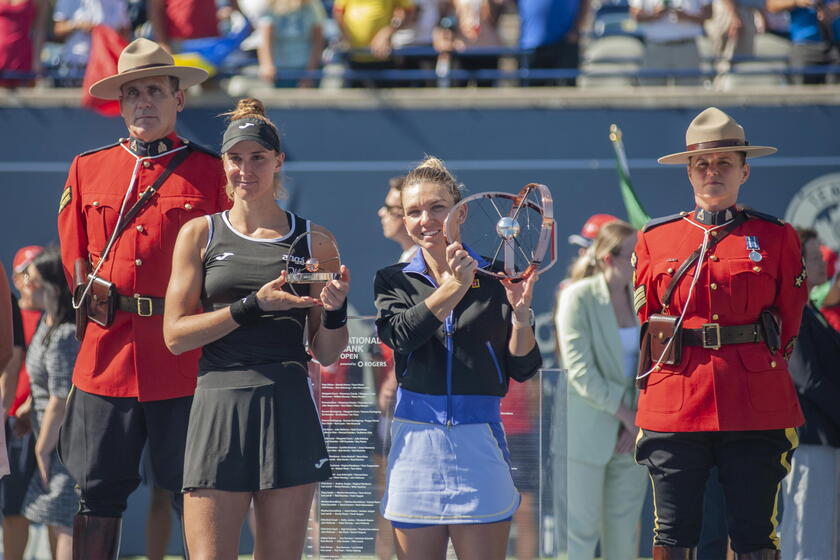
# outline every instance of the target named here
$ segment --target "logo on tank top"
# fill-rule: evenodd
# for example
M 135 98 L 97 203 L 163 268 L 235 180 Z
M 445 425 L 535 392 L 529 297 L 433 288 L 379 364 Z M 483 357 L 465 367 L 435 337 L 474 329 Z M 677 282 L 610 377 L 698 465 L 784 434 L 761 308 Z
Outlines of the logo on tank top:
M 230 252 L 225 252 L 220 255 L 216 256 L 214 260 L 218 261 L 222 261 L 226 259 L 229 257 L 234 255 L 234 253 Z
M 304 257 L 293 255 L 285 254 L 281 256 L 283 261 L 290 261 L 296 264 L 301 265 L 305 265 L 307 259 Z
M 322 468 L 324 465 L 328 460 L 328 458 L 323 458 L 316 462 L 315 464 L 315 468 L 318 469 Z

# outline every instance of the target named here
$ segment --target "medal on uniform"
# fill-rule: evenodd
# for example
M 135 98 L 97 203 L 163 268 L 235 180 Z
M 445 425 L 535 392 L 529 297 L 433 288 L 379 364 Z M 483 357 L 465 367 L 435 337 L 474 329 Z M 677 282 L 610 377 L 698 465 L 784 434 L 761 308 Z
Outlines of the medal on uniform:
M 745 236 L 746 243 L 746 247 L 749 252 L 748 257 L 749 255 L 750 260 L 757 263 L 761 261 L 763 258 L 759 252 L 760 248 L 756 236 Z

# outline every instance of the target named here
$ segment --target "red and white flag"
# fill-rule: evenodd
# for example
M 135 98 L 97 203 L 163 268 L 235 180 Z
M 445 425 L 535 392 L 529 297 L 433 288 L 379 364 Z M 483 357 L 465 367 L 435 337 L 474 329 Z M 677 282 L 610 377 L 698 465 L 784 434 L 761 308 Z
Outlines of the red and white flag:
M 82 106 L 93 110 L 102 115 L 111 117 L 120 115 L 119 101 L 113 100 L 105 100 L 93 97 L 89 92 L 90 86 L 99 80 L 117 74 L 117 64 L 119 56 L 128 43 L 117 31 L 110 27 L 103 25 L 96 25 L 91 32 L 91 43 L 89 59 L 82 86 Z

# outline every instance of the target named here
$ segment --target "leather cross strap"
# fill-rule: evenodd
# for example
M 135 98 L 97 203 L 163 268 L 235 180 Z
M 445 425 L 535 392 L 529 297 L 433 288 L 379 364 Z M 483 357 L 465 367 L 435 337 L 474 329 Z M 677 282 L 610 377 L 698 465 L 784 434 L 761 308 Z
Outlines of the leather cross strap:
M 158 190 L 173 172 L 189 155 L 192 150 L 191 145 L 187 144 L 185 148 L 181 150 L 173 156 L 162 173 L 140 196 L 117 225 L 113 234 L 115 238 L 118 238 L 132 220 Z
M 677 270 L 671 280 L 666 290 L 662 300 L 663 309 L 668 308 L 673 291 L 681 278 L 699 257 L 702 245 L 689 256 Z M 720 234 L 710 240 L 707 249 L 711 249 L 714 245 L 721 241 L 746 220 L 746 215 L 742 212 L 738 212 L 730 224 L 720 230 Z
M 752 324 L 721 326 L 717 323 L 708 323 L 697 329 L 682 329 L 682 341 L 684 346 L 701 346 L 707 348 L 716 348 L 724 345 L 746 343 L 756 343 L 764 341 L 763 331 L 760 324 L 756 323 Z
M 188 157 L 192 150 L 191 145 L 187 144 L 173 156 L 160 176 L 145 190 L 117 224 L 109 239 L 109 241 L 99 261 L 104 261 L 107 257 L 110 249 L 131 221 L 147 203 L 179 165 Z M 135 297 L 129 297 L 117 294 L 117 304 L 119 310 L 134 313 L 144 317 L 163 314 L 163 298 L 157 298 L 141 296 Z M 88 286 L 92 283 L 93 278 L 88 281 Z

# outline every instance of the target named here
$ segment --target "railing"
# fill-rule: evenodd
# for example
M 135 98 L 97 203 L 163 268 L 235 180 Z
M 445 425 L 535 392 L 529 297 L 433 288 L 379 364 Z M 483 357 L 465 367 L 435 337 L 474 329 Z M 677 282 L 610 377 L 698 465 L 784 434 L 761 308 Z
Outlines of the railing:
M 277 73 L 276 83 L 293 80 L 321 80 L 327 77 L 352 82 L 367 82 L 377 85 L 397 85 L 422 82 L 428 85 L 446 86 L 454 82 L 478 81 L 495 83 L 501 81 L 527 86 L 531 80 L 550 81 L 569 81 L 585 77 L 599 78 L 614 77 L 634 80 L 665 77 L 685 77 L 710 78 L 716 75 L 713 57 L 704 57 L 704 68 L 673 70 L 642 68 L 614 69 L 599 69 L 599 65 L 622 64 L 640 66 L 643 62 L 642 57 L 608 57 L 593 59 L 583 58 L 580 64 L 589 68 L 561 69 L 529 68 L 528 60 L 532 50 L 501 47 L 497 48 L 477 48 L 452 53 L 452 60 L 465 60 L 476 57 L 492 56 L 514 58 L 518 61 L 518 69 L 503 70 L 487 68 L 471 70 L 439 66 L 435 69 L 352 69 L 345 66 L 324 68 L 315 71 L 279 69 Z M 733 59 L 728 75 L 770 75 L 782 77 L 840 74 L 840 65 L 790 67 L 785 56 L 740 56 Z M 31 81 L 39 79 L 81 81 L 83 77 L 83 69 L 68 71 L 55 66 L 38 73 L 0 70 L 0 80 L 14 80 Z M 431 47 L 406 47 L 392 51 L 391 59 L 429 59 L 439 54 Z M 218 75 L 223 78 L 241 75 L 240 68 L 222 68 Z M 742 67 L 742 63 L 763 63 L 780 65 L 764 68 Z M 341 54 L 340 58 L 369 53 L 365 48 Z

